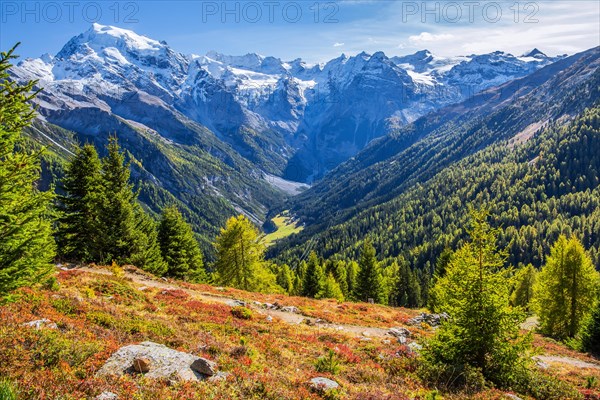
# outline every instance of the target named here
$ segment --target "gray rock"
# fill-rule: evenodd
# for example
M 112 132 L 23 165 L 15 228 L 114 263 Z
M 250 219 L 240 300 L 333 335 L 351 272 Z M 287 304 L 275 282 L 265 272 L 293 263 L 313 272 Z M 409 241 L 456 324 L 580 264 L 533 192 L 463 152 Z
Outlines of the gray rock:
M 95 400 L 116 400 L 118 399 L 118 395 L 114 393 L 108 391 L 104 391 L 106 392 L 103 392 L 99 395 L 95 397 Z
M 133 363 L 136 358 L 145 358 L 151 363 L 152 369 L 144 375 L 149 378 L 174 380 L 179 381 L 198 381 L 206 379 L 209 375 L 198 371 L 199 367 L 195 370 L 192 365 L 198 366 L 202 364 L 212 367 L 202 370 L 206 372 L 216 370 L 216 365 L 207 360 L 201 361 L 197 361 L 202 359 L 191 354 L 178 351 L 169 348 L 163 345 L 147 341 L 136 345 L 125 346 L 116 351 L 96 373 L 97 376 L 120 376 L 133 372 Z
M 408 324 L 415 325 L 419 325 L 422 323 L 426 323 L 433 327 L 439 326 L 443 321 L 449 320 L 449 316 L 447 313 L 433 314 L 423 313 L 418 316 L 413 318 L 408 321 Z
M 273 320 L 273 319 L 271 315 L 267 315 L 266 320 L 268 322 L 272 322 Z
M 234 299 L 232 300 L 231 300 L 226 303 L 228 306 L 235 307 L 244 307 L 248 304 L 246 302 L 241 300 Z
M 54 323 L 48 319 L 44 318 L 43 319 L 31 321 L 23 324 L 23 326 L 31 327 L 37 329 L 47 328 L 48 329 L 58 329 L 58 327 L 56 323 Z
M 191 369 L 204 375 L 211 376 L 215 375 L 217 372 L 217 364 L 209 360 L 202 358 L 198 358 L 190 365 Z
M 299 309 L 297 307 L 293 306 L 285 306 L 280 308 L 280 310 L 284 312 L 296 313 L 300 313 Z
M 339 387 L 338 383 L 330 379 L 322 377 L 316 377 L 310 380 L 310 385 L 313 390 L 320 392 L 324 392 L 330 390 L 335 389 Z
M 513 400 L 522 400 L 521 398 L 516 395 L 508 393 L 505 393 L 505 397 L 506 397 Z
M 405 328 L 401 327 L 393 327 L 388 330 L 388 334 L 389 334 L 397 338 L 407 338 L 411 336 L 411 334 L 409 330 Z

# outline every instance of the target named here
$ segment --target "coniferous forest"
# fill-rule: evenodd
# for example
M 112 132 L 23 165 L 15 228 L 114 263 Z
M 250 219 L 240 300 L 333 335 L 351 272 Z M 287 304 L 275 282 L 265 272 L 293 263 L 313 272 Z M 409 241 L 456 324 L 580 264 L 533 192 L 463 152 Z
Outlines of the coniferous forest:
M 176 182 L 161 182 L 130 150 L 132 138 L 116 130 L 94 141 L 55 126 L 43 137 L 62 136 L 61 142 L 40 140 L 35 100 L 43 93 L 37 81 L 17 82 L 11 74 L 15 48 L 0 55 L 0 316 L 0 399 L 51 398 L 207 398 L 442 399 L 467 398 L 596 399 L 600 394 L 600 144 L 600 77 L 598 49 L 565 59 L 522 78 L 427 115 L 369 144 L 365 149 L 295 196 L 274 189 L 270 211 L 256 203 L 245 209 L 229 199 L 252 202 L 264 183 L 236 190 L 237 174 L 227 184 L 237 193 L 224 195 L 200 171 L 209 160 L 182 160 L 183 154 L 169 149 L 171 163 L 183 166 Z M 107 359 L 125 345 L 160 347 L 117 366 L 124 356 Z M 176 196 L 171 189 L 185 184 L 208 187 L 216 197 L 198 200 L 191 187 Z M 182 351 L 176 358 L 195 360 L 184 365 L 162 364 L 165 351 Z M 223 164 L 243 175 L 245 169 L 231 159 Z M 505 99 L 513 84 L 519 87 L 519 95 Z M 564 370 L 550 366 L 552 362 L 567 363 Z

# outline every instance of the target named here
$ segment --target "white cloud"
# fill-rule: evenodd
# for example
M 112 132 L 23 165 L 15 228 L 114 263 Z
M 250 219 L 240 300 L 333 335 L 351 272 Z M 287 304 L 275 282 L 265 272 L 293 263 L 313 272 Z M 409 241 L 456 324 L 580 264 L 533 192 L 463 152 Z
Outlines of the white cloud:
M 409 36 L 409 42 L 416 44 L 434 42 L 447 40 L 455 38 L 453 34 L 434 34 L 427 32 L 423 32 L 418 35 Z
M 337 42 L 333 44 L 333 47 L 339 47 L 344 46 L 345 43 L 343 43 Z

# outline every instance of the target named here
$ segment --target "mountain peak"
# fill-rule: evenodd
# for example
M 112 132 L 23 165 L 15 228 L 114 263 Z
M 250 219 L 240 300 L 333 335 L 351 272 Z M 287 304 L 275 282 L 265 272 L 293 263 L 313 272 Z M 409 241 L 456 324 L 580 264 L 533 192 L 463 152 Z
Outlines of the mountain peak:
M 523 57 L 544 58 L 547 58 L 547 55 L 538 49 L 536 48 L 534 48 L 534 49 L 527 53 L 523 54 Z

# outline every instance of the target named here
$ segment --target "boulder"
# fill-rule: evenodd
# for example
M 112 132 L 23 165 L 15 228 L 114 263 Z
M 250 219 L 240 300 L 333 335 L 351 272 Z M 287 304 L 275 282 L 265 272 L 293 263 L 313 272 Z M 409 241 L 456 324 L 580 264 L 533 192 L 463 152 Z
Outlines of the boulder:
M 225 303 L 229 306 L 234 307 L 246 307 L 247 303 L 245 301 L 234 299 L 233 299 Z
M 322 377 L 316 377 L 310 380 L 310 385 L 312 389 L 318 392 L 325 392 L 329 390 L 335 389 L 339 387 L 338 383 L 330 379 Z
M 44 318 L 43 319 L 31 321 L 23 324 L 23 326 L 31 327 L 37 329 L 47 328 L 50 329 L 58 329 L 58 326 L 54 323 L 48 319 Z
M 285 306 L 280 308 L 280 311 L 285 312 L 296 313 L 300 313 L 298 308 L 294 306 Z
M 388 334 L 397 338 L 407 338 L 411 336 L 411 334 L 409 330 L 403 327 L 393 327 L 388 330 Z
M 116 351 L 97 372 L 96 376 L 119 376 L 135 372 L 134 360 L 145 359 L 151 368 L 146 372 L 145 376 L 149 378 L 183 381 L 197 381 L 204 380 L 215 373 L 217 367 L 215 363 L 201 358 L 188 353 L 177 351 L 160 344 L 147 341 L 136 345 L 125 346 Z M 210 375 L 206 372 L 212 372 Z
M 407 324 L 415 325 L 419 325 L 422 323 L 426 323 L 433 327 L 439 326 L 442 322 L 448 320 L 450 316 L 446 313 L 434 314 L 425 313 L 421 313 L 420 315 L 409 320 Z

